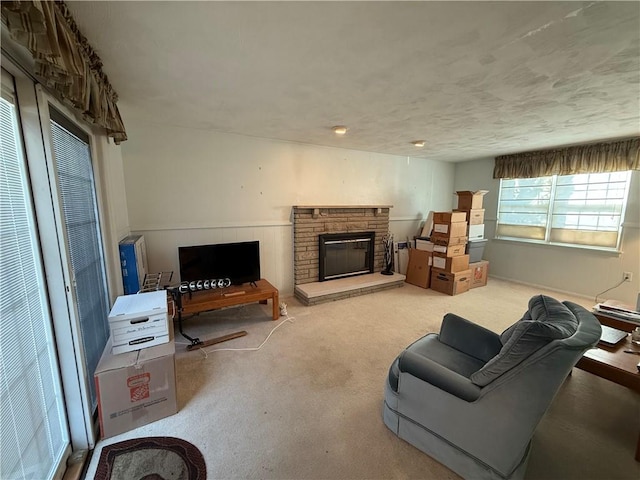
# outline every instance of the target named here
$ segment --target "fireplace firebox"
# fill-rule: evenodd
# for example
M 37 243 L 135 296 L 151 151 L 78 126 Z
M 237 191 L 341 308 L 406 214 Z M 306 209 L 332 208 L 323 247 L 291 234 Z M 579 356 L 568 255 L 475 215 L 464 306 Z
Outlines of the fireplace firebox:
M 323 234 L 318 236 L 319 240 L 319 282 L 351 276 L 372 273 L 374 272 L 374 258 L 375 232 L 358 232 L 353 233 Z

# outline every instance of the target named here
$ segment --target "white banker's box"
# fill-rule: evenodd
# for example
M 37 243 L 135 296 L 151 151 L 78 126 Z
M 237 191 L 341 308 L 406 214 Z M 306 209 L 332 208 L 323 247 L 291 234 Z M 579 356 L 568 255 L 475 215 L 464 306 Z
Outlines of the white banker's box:
M 112 352 L 114 355 L 141 349 L 169 342 L 169 325 L 167 313 L 167 295 L 165 290 L 122 296 L 117 298 L 109 315 L 109 323 L 113 348 Z

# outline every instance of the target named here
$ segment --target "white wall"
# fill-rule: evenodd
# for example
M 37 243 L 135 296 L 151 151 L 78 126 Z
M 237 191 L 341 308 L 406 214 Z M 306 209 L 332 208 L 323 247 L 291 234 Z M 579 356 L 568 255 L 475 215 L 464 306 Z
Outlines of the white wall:
M 174 270 L 176 281 L 179 272 L 177 247 L 183 245 L 252 240 L 261 241 L 261 274 L 285 294 L 293 292 L 293 256 L 291 210 L 293 205 L 335 205 L 392 204 L 390 228 L 396 239 L 413 238 L 429 210 L 448 208 L 453 185 L 454 165 L 446 163 L 350 150 L 299 144 L 200 130 L 151 125 L 127 118 L 128 141 L 122 144 L 128 212 L 131 231 L 145 236 L 150 271 Z
M 640 172 L 633 173 L 625 221 L 621 255 L 585 249 L 529 244 L 519 242 L 493 239 L 496 225 L 499 181 L 492 178 L 493 174 L 494 160 L 492 158 L 455 164 L 455 190 L 490 190 L 484 199 L 485 215 L 485 237 L 490 239 L 484 253 L 484 258 L 490 261 L 489 275 L 534 285 L 538 285 L 557 290 L 574 293 L 593 298 L 599 293 L 617 284 L 622 278 L 622 272 L 627 271 L 633 272 L 633 281 L 622 285 L 602 295 L 599 299 L 615 299 L 635 306 L 640 285 Z M 457 200 L 454 198 L 452 205 L 454 209 Z
M 129 222 L 126 197 L 123 163 L 121 147 L 116 145 L 103 134 L 95 136 L 95 149 L 98 156 L 98 169 L 97 173 L 102 232 L 103 233 L 108 274 L 109 292 L 112 302 L 118 296 L 123 294 L 122 273 L 120 263 L 118 242 L 129 234 Z

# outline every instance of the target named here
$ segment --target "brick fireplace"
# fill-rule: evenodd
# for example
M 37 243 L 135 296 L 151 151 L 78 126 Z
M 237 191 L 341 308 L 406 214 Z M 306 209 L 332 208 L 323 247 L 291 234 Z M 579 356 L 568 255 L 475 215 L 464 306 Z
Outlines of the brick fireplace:
M 308 296 L 304 293 L 305 289 L 319 282 L 319 235 L 327 234 L 375 232 L 373 259 L 373 269 L 374 275 L 383 269 L 384 257 L 383 237 L 389 233 L 389 219 L 390 205 L 358 205 L 356 206 L 293 206 L 294 248 L 294 279 L 296 296 L 306 304 L 320 303 L 316 301 L 309 301 Z M 351 279 L 339 279 L 320 283 L 336 285 L 333 289 L 339 288 L 339 282 Z M 328 300 L 354 295 L 347 293 L 339 294 L 334 292 Z M 383 275 L 376 275 L 376 283 L 382 280 Z M 358 280 L 354 278 L 351 283 Z
M 390 206 L 382 206 L 294 206 L 294 281 L 296 285 L 319 281 L 319 235 L 327 234 L 366 232 L 370 231 L 375 232 L 374 265 L 374 273 L 382 270 L 384 253 L 382 239 L 389 231 L 389 212 Z

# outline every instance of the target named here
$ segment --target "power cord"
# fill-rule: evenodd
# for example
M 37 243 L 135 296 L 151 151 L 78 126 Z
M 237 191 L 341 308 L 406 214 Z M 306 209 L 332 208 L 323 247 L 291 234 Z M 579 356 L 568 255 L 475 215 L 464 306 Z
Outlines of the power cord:
M 595 302 L 597 305 L 598 301 L 598 296 L 599 296 L 612 290 L 618 287 L 624 283 L 625 281 L 625 279 L 624 279 L 619 282 L 619 283 L 608 289 L 599 293 L 595 296 Z
M 257 351 L 261 349 L 267 342 L 273 333 L 281 326 L 286 322 L 294 323 L 295 317 L 289 317 L 288 314 L 286 318 L 273 328 L 263 342 L 257 347 L 235 348 L 221 348 L 211 349 L 207 350 L 203 348 L 199 348 L 199 350 L 203 355 L 206 360 L 208 358 L 208 354 L 220 351 Z M 175 342 L 178 343 L 184 343 L 182 342 Z

